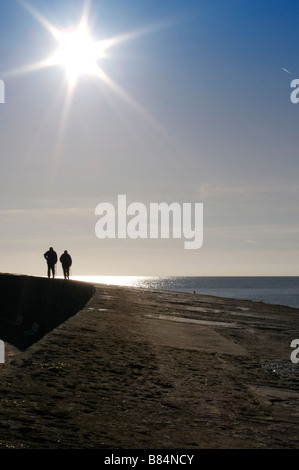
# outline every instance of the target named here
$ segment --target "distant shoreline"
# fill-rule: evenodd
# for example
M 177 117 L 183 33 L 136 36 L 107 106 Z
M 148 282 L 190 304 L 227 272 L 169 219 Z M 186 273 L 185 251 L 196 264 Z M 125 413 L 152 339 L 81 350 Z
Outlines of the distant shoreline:
M 167 277 L 146 276 L 74 276 L 74 280 L 99 284 L 138 287 L 179 292 L 189 292 L 204 295 L 208 295 L 225 298 L 232 298 L 242 300 L 249 300 L 271 304 L 299 308 L 299 277 L 295 276 L 213 276 L 165 276 Z
M 271 305 L 285 306 L 293 308 L 299 309 L 299 276 L 169 276 L 163 277 L 151 276 L 82 276 L 71 275 L 70 280 L 95 285 L 104 285 L 134 287 L 158 290 L 162 290 L 171 292 L 192 293 L 203 295 L 208 295 L 227 299 L 246 300 L 250 300 L 256 302 L 262 302 Z M 60 274 L 56 279 L 65 279 Z M 46 276 L 30 276 L 37 278 L 39 277 L 46 278 Z M 22 274 L 9 274 L 11 275 L 22 276 Z

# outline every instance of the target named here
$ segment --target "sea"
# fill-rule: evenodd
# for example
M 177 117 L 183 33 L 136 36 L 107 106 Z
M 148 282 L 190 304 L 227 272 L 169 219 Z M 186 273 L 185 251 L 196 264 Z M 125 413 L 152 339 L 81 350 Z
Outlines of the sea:
M 295 276 L 291 277 L 287 276 L 260 276 L 256 277 L 252 276 L 248 277 L 238 276 L 233 277 L 195 276 L 186 276 L 182 277 L 178 276 L 157 277 L 145 276 L 74 276 L 73 279 L 77 280 L 110 285 L 128 286 L 171 291 L 203 294 L 235 299 L 248 300 L 292 307 L 299 309 L 299 277 Z

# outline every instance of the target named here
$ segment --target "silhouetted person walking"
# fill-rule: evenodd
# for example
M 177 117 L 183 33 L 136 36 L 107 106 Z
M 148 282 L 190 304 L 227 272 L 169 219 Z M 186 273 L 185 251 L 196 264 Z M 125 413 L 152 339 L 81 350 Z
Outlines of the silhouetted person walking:
M 48 251 L 44 254 L 44 258 L 47 260 L 48 270 L 47 274 L 49 279 L 51 276 L 51 271 L 53 279 L 55 276 L 55 266 L 57 262 L 57 254 L 53 249 L 51 246 Z
M 63 254 L 60 257 L 60 263 L 61 261 L 64 277 L 65 279 L 69 279 L 69 276 L 70 268 L 72 264 L 72 259 L 66 249 Z

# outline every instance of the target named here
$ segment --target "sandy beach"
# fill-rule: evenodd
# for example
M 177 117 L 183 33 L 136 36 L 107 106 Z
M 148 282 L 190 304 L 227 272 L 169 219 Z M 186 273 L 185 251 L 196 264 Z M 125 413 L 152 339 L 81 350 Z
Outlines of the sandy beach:
M 299 311 L 292 308 L 192 294 L 102 285 L 96 285 L 94 295 L 83 308 L 26 348 L 20 348 L 11 341 L 5 341 L 5 363 L 0 365 L 0 449 L 297 449 L 299 445 L 299 365 L 291 362 L 291 341 L 299 336 Z

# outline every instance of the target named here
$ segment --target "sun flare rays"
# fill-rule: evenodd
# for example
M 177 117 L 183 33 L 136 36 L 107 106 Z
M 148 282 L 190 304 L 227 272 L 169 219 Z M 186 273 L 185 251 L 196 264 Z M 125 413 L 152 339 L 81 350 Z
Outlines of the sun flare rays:
M 98 40 L 91 30 L 90 14 L 91 6 L 91 0 L 83 0 L 83 7 L 78 23 L 61 29 L 56 26 L 26 0 L 17 0 L 24 8 L 54 39 L 56 46 L 51 54 L 44 58 L 7 71 L 1 74 L 2 77 L 7 78 L 33 73 L 53 67 L 61 68 L 65 73 L 65 81 L 61 83 L 62 87 L 56 86 L 56 90 L 63 89 L 64 97 L 60 116 L 58 120 L 58 129 L 54 154 L 57 161 L 63 147 L 63 138 L 72 104 L 74 91 L 79 84 L 81 77 L 86 76 L 95 79 L 94 83 L 103 84 L 123 103 L 138 115 L 148 125 L 148 129 L 154 130 L 157 135 L 165 136 L 162 128 L 155 118 L 132 96 L 106 72 L 103 63 L 104 59 L 111 59 L 110 49 L 126 42 L 134 40 L 139 37 L 167 28 L 171 25 L 169 21 L 163 21 L 114 36 Z M 87 83 L 83 81 L 83 87 Z
M 50 22 L 40 13 L 25 0 L 20 0 L 22 4 L 35 19 L 56 39 L 58 46 L 55 52 L 49 57 L 40 63 L 40 67 L 51 66 L 64 66 L 70 86 L 74 86 L 79 77 L 86 74 L 93 75 L 97 75 L 100 69 L 98 63 L 99 59 L 104 58 L 104 51 L 113 44 L 102 41 L 96 41 L 92 36 L 89 30 L 88 23 L 88 17 L 90 6 L 90 1 L 85 2 L 82 15 L 78 25 L 62 30 L 59 29 Z M 38 69 L 39 63 L 27 67 L 29 72 L 31 68 Z M 22 69 L 19 69 L 19 73 L 26 72 L 26 66 Z
M 65 29 L 59 29 L 38 11 L 26 0 L 18 0 L 22 5 L 54 38 L 58 42 L 57 49 L 50 56 L 38 62 L 9 71 L 6 75 L 15 75 L 32 72 L 46 67 L 55 66 L 64 66 L 67 78 L 71 87 L 75 85 L 80 75 L 90 75 L 98 77 L 102 80 L 109 86 L 109 81 L 99 64 L 100 60 L 108 56 L 108 50 L 120 44 L 134 39 L 140 36 L 151 33 L 159 29 L 163 29 L 168 26 L 166 23 L 156 24 L 118 35 L 114 37 L 101 40 L 97 40 L 92 36 L 89 25 L 89 16 L 91 4 L 91 0 L 85 0 L 81 17 L 78 24 Z
M 161 22 L 121 34 L 114 37 L 107 38 L 100 40 L 95 39 L 90 31 L 89 18 L 91 6 L 91 0 L 85 0 L 83 7 L 81 16 L 77 25 L 69 27 L 66 29 L 60 29 L 53 24 L 26 0 L 18 0 L 21 5 L 26 9 L 35 20 L 41 24 L 44 29 L 50 33 L 57 43 L 57 48 L 52 54 L 41 60 L 1 73 L 4 78 L 32 73 L 50 67 L 62 67 L 65 71 L 67 90 L 67 96 L 65 110 L 70 106 L 72 96 L 76 86 L 81 76 L 88 76 L 93 77 L 103 83 L 115 94 L 133 110 L 138 113 L 150 123 L 157 126 L 156 122 L 143 107 L 106 73 L 100 65 L 101 60 L 105 58 L 109 58 L 109 49 L 125 42 L 130 41 L 139 37 L 170 26 L 169 22 Z M 64 112 L 63 120 L 68 113 Z

